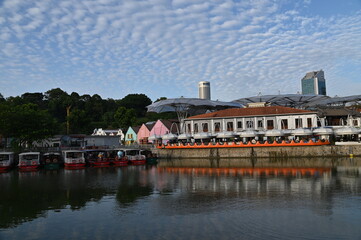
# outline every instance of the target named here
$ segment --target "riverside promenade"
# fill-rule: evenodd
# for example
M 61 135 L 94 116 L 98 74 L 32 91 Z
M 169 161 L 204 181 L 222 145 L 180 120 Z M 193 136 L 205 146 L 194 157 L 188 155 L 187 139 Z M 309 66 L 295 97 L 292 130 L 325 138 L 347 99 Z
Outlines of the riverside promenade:
M 189 149 L 153 149 L 152 151 L 157 154 L 160 158 L 171 159 L 179 159 L 183 158 L 192 159 L 217 158 L 275 158 L 279 159 L 304 157 L 309 158 L 318 157 L 330 157 L 334 158 L 341 157 L 361 157 L 361 145 L 345 145 L 341 146 L 335 145 L 323 145 L 321 146 L 304 146 L 282 147 L 258 147 L 236 148 L 211 148 Z

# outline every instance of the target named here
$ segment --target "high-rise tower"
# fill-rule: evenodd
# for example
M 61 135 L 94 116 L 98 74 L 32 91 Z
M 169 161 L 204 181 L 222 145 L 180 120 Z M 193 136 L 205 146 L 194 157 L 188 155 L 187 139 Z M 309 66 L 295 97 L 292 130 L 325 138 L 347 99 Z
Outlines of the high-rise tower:
M 318 71 L 309 72 L 301 79 L 302 90 L 302 94 L 309 94 L 322 95 L 326 95 L 326 85 L 324 76 L 324 72 L 325 71 L 322 70 Z
M 210 100 L 211 96 L 210 91 L 210 82 L 206 81 L 202 81 L 198 83 L 199 87 L 199 98 L 202 99 L 206 99 Z

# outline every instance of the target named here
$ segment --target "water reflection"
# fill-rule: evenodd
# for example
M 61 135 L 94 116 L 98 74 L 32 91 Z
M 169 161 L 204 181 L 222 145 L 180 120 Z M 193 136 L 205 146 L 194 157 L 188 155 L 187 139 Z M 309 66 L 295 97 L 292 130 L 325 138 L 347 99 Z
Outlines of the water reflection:
M 358 159 L 341 159 L 329 161 L 325 159 L 299 159 L 292 164 L 288 162 L 284 164 L 273 160 L 263 160 L 251 163 L 249 160 L 234 162 L 236 160 L 182 160 L 163 160 L 156 166 L 131 166 L 123 168 L 88 168 L 76 170 L 63 169 L 52 171 L 23 172 L 13 171 L 0 174 L 0 238 L 25 236 L 24 233 L 41 219 L 43 228 L 36 233 L 39 238 L 60 238 L 75 239 L 80 236 L 91 238 L 95 234 L 101 239 L 118 237 L 143 239 L 189 237 L 196 239 L 232 239 L 242 236 L 247 239 L 282 238 L 308 238 L 298 226 L 306 226 L 308 232 L 313 234 L 313 239 L 322 238 L 328 239 L 353 238 L 360 236 L 361 232 L 356 226 L 360 217 L 361 165 Z M 51 230 L 60 218 L 64 228 L 72 230 L 72 235 L 59 231 Z M 134 223 L 142 226 L 141 231 L 134 230 Z M 343 228 L 352 228 L 346 233 L 338 234 Z M 79 219 L 87 223 L 80 226 Z M 6 229 L 15 228 L 17 233 Z M 227 236 L 223 235 L 227 229 Z M 206 220 L 208 225 L 203 225 Z

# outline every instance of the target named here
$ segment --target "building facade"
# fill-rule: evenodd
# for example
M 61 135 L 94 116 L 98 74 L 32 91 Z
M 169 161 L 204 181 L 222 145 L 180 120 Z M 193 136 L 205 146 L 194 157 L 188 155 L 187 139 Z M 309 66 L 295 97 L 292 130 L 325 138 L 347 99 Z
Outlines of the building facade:
M 322 70 L 318 71 L 315 71 L 307 73 L 302 79 L 301 81 L 302 89 L 302 94 L 324 95 L 326 95 L 326 84 L 325 82 L 324 71 Z
M 185 128 L 185 132 L 193 135 L 194 134 L 204 132 L 215 134 L 219 132 L 231 131 L 232 132 L 240 132 L 246 130 L 261 130 L 284 129 L 313 128 L 321 125 L 316 112 L 279 106 L 269 106 L 267 107 L 254 107 L 244 108 L 228 109 L 215 112 L 198 115 L 190 117 L 184 120 Z

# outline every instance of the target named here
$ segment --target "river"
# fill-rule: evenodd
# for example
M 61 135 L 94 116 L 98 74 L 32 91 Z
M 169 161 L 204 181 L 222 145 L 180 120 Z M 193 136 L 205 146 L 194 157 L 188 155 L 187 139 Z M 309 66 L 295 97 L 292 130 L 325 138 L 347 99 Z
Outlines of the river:
M 361 239 L 361 164 L 359 159 L 344 159 L 339 161 L 315 160 L 296 160 L 296 167 L 288 162 L 260 161 L 256 164 L 247 160 L 203 160 L 181 160 L 163 160 L 156 166 L 138 166 L 98 168 L 87 168 L 79 170 L 40 170 L 36 172 L 22 172 L 15 170 L 0 174 L 0 239 L 141 239 L 286 239 Z

